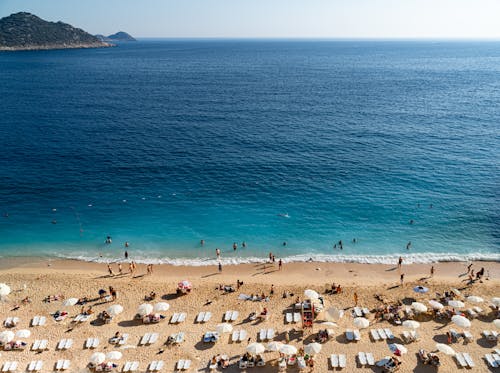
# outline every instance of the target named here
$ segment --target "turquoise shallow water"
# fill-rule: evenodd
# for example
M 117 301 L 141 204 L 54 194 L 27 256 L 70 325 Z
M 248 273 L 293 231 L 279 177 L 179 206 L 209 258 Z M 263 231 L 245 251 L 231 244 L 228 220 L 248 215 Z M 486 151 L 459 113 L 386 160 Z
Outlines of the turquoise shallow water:
M 491 42 L 439 42 L 159 40 L 124 44 L 108 49 L 0 53 L 0 92 L 2 112 L 0 119 L 0 212 L 0 256 L 37 255 L 102 260 L 121 257 L 127 240 L 131 257 L 146 261 L 203 264 L 213 263 L 215 247 L 221 247 L 224 261 L 241 262 L 266 257 L 269 251 L 289 260 L 319 260 L 391 262 L 402 252 L 411 261 L 486 259 L 500 260 L 499 176 L 500 172 L 500 44 Z M 343 240 L 343 250 L 333 249 L 333 243 Z M 114 238 L 111 245 L 103 244 L 107 234 Z M 231 248 L 234 241 L 240 245 L 236 252 Z

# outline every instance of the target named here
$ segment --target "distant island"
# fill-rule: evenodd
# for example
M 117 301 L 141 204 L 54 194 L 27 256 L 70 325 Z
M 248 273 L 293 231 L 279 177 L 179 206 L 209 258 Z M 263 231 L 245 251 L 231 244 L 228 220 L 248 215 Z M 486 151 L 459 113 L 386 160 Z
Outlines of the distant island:
M 120 41 L 118 42 L 127 41 L 136 41 L 136 39 L 126 32 L 121 31 L 114 34 L 108 36 L 100 35 L 102 34 L 95 35 L 98 39 L 104 42 L 115 42 Z
M 99 40 L 97 37 L 88 33 L 83 30 L 62 22 L 52 22 L 46 21 L 32 14 L 25 12 L 20 12 L 0 19 L 0 51 L 39 50 L 80 48 L 97 48 L 114 46 L 111 43 Z

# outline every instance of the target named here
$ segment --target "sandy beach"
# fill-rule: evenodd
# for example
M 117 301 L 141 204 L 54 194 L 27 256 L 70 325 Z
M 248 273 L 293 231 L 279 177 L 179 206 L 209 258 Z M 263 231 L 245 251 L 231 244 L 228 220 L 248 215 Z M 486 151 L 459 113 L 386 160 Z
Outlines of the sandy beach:
M 100 344 L 95 351 L 107 352 L 118 349 L 124 354 L 118 362 L 118 372 L 126 361 L 139 361 L 139 372 L 145 372 L 150 361 L 162 359 L 165 363 L 163 371 L 174 371 L 178 359 L 191 359 L 191 371 L 206 371 L 211 357 L 223 353 L 230 357 L 230 365 L 227 371 L 239 371 L 238 358 L 245 353 L 247 344 L 258 341 L 259 329 L 272 327 L 276 333 L 274 340 L 285 341 L 285 332 L 289 330 L 290 344 L 299 348 L 311 342 L 320 328 L 319 323 L 325 320 L 324 312 L 317 315 L 313 329 L 302 332 L 301 323 L 285 324 L 285 310 L 290 310 L 298 295 L 303 300 L 304 289 L 314 289 L 323 297 L 326 309 L 333 306 L 346 311 L 334 329 L 334 336 L 322 345 L 322 350 L 315 358 L 314 372 L 332 371 L 329 361 L 330 354 L 346 354 L 347 366 L 343 371 L 381 371 L 374 367 L 360 367 L 356 355 L 359 351 L 372 352 L 377 361 L 390 354 L 387 341 L 372 341 L 369 331 L 373 328 L 390 328 L 396 338 L 390 342 L 402 343 L 400 337 L 405 328 L 375 318 L 375 313 L 371 312 L 367 317 L 371 322 L 369 328 L 361 330 L 361 341 L 348 343 L 345 338 L 345 329 L 353 327 L 352 309 L 354 305 L 354 292 L 358 297 L 358 305 L 372 310 L 383 304 L 375 298 L 376 293 L 390 303 L 398 301 L 408 304 L 416 300 L 428 305 L 428 300 L 453 288 L 460 289 L 462 299 L 474 294 L 483 297 L 485 302 L 478 305 L 485 311 L 472 321 L 473 341 L 465 344 L 463 339 L 450 345 L 456 352 L 468 352 L 476 364 L 474 371 L 481 372 L 489 371 L 483 356 L 498 347 L 481 336 L 482 330 L 495 329 L 492 323 L 494 316 L 488 304 L 491 297 L 500 295 L 500 263 L 478 262 L 472 265 L 475 270 L 485 267 L 485 275 L 482 280 L 468 286 L 466 263 L 434 263 L 435 275 L 430 277 L 430 265 L 417 264 L 398 266 L 336 263 L 285 263 L 280 271 L 277 264 L 258 263 L 223 267 L 221 272 L 214 266 L 196 267 L 154 266 L 152 275 L 147 275 L 145 265 L 139 265 L 134 276 L 128 274 L 109 276 L 106 265 L 76 261 L 35 259 L 3 259 L 0 274 L 0 281 L 9 285 L 13 291 L 0 305 L 2 323 L 9 316 L 19 316 L 20 322 L 12 330 L 29 329 L 31 333 L 24 351 L 1 351 L 0 362 L 18 361 L 21 371 L 33 360 L 44 360 L 43 371 L 52 371 L 57 359 L 70 359 L 72 372 L 87 371 L 88 358 L 94 351 L 84 348 L 86 338 L 100 337 Z M 448 321 L 436 321 L 430 317 L 420 315 L 419 341 L 407 344 L 408 353 L 402 356 L 401 372 L 431 372 L 435 369 L 418 361 L 418 349 L 435 350 L 435 343 L 447 343 L 446 332 L 453 328 L 462 331 Z M 99 288 L 107 289 L 110 285 L 119 292 L 115 302 L 90 301 L 85 307 L 92 305 L 94 312 L 88 322 L 78 324 L 71 321 L 81 310 L 80 305 L 64 307 L 61 300 L 43 303 L 44 298 L 51 295 L 96 299 Z M 203 343 L 202 336 L 206 331 L 215 330 L 227 310 L 239 310 L 239 318 L 232 323 L 235 330 L 245 329 L 249 338 L 241 343 L 231 343 L 231 333 L 223 334 L 217 344 Z M 137 308 L 152 290 L 158 295 L 152 304 L 162 301 L 170 303 L 170 310 L 161 313 L 167 317 L 158 324 L 144 325 L 133 320 Z M 97 324 L 93 322 L 97 314 L 113 304 L 121 304 L 125 310 L 109 324 Z M 267 372 L 278 371 L 277 360 L 279 352 L 265 352 L 266 367 L 247 369 Z M 191 281 L 194 289 L 188 295 L 177 297 L 175 293 L 177 283 L 185 278 Z M 458 368 L 455 359 L 439 352 L 442 372 L 450 372 Z M 275 289 L 268 302 L 241 300 L 239 294 L 270 294 L 271 284 Z M 117 331 L 130 334 L 127 343 L 119 348 L 107 343 Z M 147 332 L 159 332 L 159 341 L 149 346 L 139 346 L 139 340 Z M 163 345 L 169 335 L 185 331 L 185 341 L 179 346 Z M 260 312 L 265 306 L 271 315 L 262 323 L 246 319 L 251 312 Z M 30 350 L 34 339 L 49 339 L 48 350 L 38 353 Z M 60 351 L 55 348 L 61 338 L 71 338 L 75 342 L 69 350 Z M 229 294 L 219 290 L 219 284 L 236 286 L 237 279 L 244 282 L 239 290 Z M 173 312 L 187 312 L 187 319 L 181 324 L 169 324 Z M 195 318 L 200 311 L 211 311 L 212 317 L 207 323 L 196 323 Z M 31 327 L 30 321 L 36 315 L 47 316 L 46 326 Z M 49 315 L 58 310 L 66 310 L 69 315 L 65 320 L 57 322 Z M 331 288 L 332 283 L 342 285 L 342 294 L 325 294 L 325 290 Z M 430 288 L 427 294 L 416 294 L 413 289 L 417 284 Z M 405 274 L 404 285 L 400 287 L 400 272 Z M 25 304 L 20 301 L 28 296 L 32 302 Z M 466 309 L 477 305 L 465 301 Z M 296 364 L 287 371 L 299 371 Z M 123 270 L 128 273 L 128 264 L 124 263 Z M 285 299 L 282 295 L 285 291 L 290 295 Z M 117 263 L 111 267 L 117 273 Z

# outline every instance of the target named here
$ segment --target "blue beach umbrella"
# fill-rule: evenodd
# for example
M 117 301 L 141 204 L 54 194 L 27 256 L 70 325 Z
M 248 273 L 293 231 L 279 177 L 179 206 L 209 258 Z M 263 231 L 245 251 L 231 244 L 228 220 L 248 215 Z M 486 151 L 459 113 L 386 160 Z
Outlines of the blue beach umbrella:
M 428 292 L 429 290 L 428 288 L 421 286 L 417 286 L 413 288 L 414 292 L 423 294 Z

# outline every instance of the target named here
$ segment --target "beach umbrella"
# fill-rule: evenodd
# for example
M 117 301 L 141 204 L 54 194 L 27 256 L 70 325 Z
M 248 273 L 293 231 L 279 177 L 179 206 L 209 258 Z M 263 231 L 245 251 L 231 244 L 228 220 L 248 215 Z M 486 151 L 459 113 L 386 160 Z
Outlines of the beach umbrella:
M 417 286 L 413 288 L 414 292 L 415 292 L 423 294 L 428 292 L 430 290 L 426 287 L 421 286 Z
M 234 327 L 230 324 L 226 323 L 222 323 L 217 325 L 216 329 L 219 334 L 228 333 L 232 332 L 233 328 Z
M 456 354 L 452 347 L 451 347 L 448 345 L 441 343 L 437 343 L 435 346 L 437 350 L 447 355 L 453 356 Z
M 422 313 L 420 312 L 425 312 L 427 311 L 427 307 L 422 303 L 418 302 L 413 302 L 411 305 L 412 308 L 417 312 Z
M 171 307 L 170 306 L 168 303 L 164 302 L 159 302 L 154 305 L 154 311 L 156 312 L 169 311 L 167 310 Z
M 484 302 L 484 299 L 478 296 L 470 296 L 465 299 L 469 302 L 474 303 L 480 303 Z
M 77 304 L 78 302 L 78 298 L 67 298 L 69 299 L 65 299 L 62 304 L 64 306 L 73 306 Z
M 270 351 L 279 351 L 281 347 L 282 345 L 283 347 L 283 343 L 278 341 L 272 341 L 267 344 L 267 350 Z
M 338 321 L 343 317 L 344 313 L 344 311 L 336 308 L 334 307 L 330 307 L 332 308 L 328 308 L 325 312 L 325 319 L 329 321 L 334 321 L 334 322 Z
M 452 292 L 456 295 L 461 295 L 461 293 L 458 289 L 454 288 L 452 288 L 451 291 Z
M 115 304 L 107 308 L 106 312 L 111 316 L 113 317 L 118 315 L 124 311 L 123 306 L 122 306 L 119 304 Z
M 452 300 L 448 302 L 448 306 L 455 308 L 461 308 L 465 307 L 465 304 L 463 302 L 456 300 Z
M 355 326 L 360 329 L 363 329 L 368 327 L 369 325 L 369 320 L 363 317 L 355 317 L 353 321 L 354 326 Z
M 257 355 L 263 353 L 265 350 L 265 348 L 263 344 L 254 342 L 254 343 L 249 344 L 246 349 L 247 352 L 253 355 Z
M 192 285 L 190 281 L 186 280 L 184 280 L 178 283 L 178 288 L 183 289 L 190 290 L 192 289 Z
M 462 328 L 470 328 L 471 324 L 471 322 L 466 318 L 462 316 L 458 315 L 454 315 L 451 319 L 452 322 L 458 326 Z
M 314 342 L 309 344 L 304 347 L 304 352 L 311 355 L 318 354 L 321 350 L 322 349 L 322 345 L 318 343 Z
M 0 296 L 4 296 L 9 295 L 11 291 L 10 287 L 6 284 L 4 283 L 0 283 Z
M 319 294 L 315 291 L 311 289 L 306 289 L 304 292 L 304 294 L 305 298 L 310 299 L 317 299 L 319 298 Z
M 333 322 L 327 321 L 328 322 L 323 322 L 319 324 L 323 326 L 338 327 L 338 325 L 337 324 Z
M 153 311 L 153 306 L 150 304 L 146 303 L 139 305 L 137 312 L 140 316 L 143 316 L 151 314 Z
M 287 344 L 285 344 L 280 347 L 279 352 L 285 355 L 292 355 L 297 354 L 297 349 L 295 346 Z
M 118 360 L 122 358 L 122 353 L 118 351 L 111 351 L 106 354 L 106 360 Z
M 7 343 L 13 340 L 15 335 L 14 332 L 10 331 L 2 331 L 4 332 L 0 332 L 0 343 Z
M 433 300 L 429 300 L 428 302 L 434 310 L 440 310 L 444 308 L 444 305 L 437 301 Z
M 406 354 L 408 351 L 406 347 L 400 344 L 394 343 L 390 344 L 388 346 L 391 352 L 397 355 L 399 355 Z
M 31 331 L 26 329 L 21 329 L 23 330 L 19 330 L 15 333 L 15 337 L 18 338 L 29 338 L 31 334 Z
M 92 354 L 89 359 L 89 362 L 96 365 L 101 364 L 106 360 L 106 356 L 104 353 L 100 352 L 96 352 Z
M 420 323 L 416 321 L 412 320 L 405 320 L 404 322 L 403 320 L 402 326 L 411 329 L 418 329 L 420 327 Z
M 493 319 L 493 323 L 499 330 L 500 328 L 500 319 L 495 319 L 494 321 Z
M 496 307 L 500 307 L 500 297 L 493 297 L 491 300 L 491 301 Z

